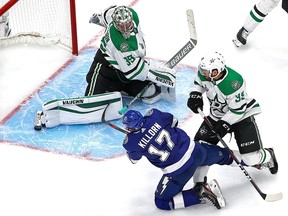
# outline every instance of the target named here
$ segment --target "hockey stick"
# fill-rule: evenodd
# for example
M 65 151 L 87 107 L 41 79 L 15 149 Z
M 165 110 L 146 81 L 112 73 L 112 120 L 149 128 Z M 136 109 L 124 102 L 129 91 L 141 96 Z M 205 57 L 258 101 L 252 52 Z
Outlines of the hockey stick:
M 193 11 L 190 9 L 189 8 L 186 12 L 187 19 L 189 30 L 189 34 L 190 38 L 188 42 L 164 65 L 168 67 L 171 68 L 172 68 L 180 62 L 196 45 L 197 43 L 197 36 L 195 22 Z M 162 98 L 168 100 L 175 102 L 176 100 L 176 88 L 172 88 L 164 87 L 162 85 L 161 90 L 162 94 Z
M 111 127 L 125 134 L 131 133 L 130 132 L 113 124 L 110 122 L 105 120 L 105 116 L 107 108 L 109 107 L 110 103 L 105 107 L 105 108 L 102 115 L 101 120 L 102 122 Z
M 118 112 L 121 116 L 124 112 L 128 111 L 127 110 L 130 106 L 132 104 L 144 94 L 147 90 L 153 83 L 154 82 L 151 82 L 147 84 L 134 98 L 126 105 L 120 110 Z
M 197 37 L 195 24 L 194 15 L 192 9 L 188 9 L 186 12 L 189 30 L 190 39 L 169 61 L 165 63 L 165 67 L 166 66 L 170 68 L 174 68 L 197 44 Z M 132 104 L 144 94 L 145 92 L 153 83 L 151 82 L 145 87 L 126 105 L 120 110 L 117 112 L 122 115 L 129 107 Z M 169 88 L 165 87 L 167 88 L 161 88 L 161 90 L 164 94 L 163 90 L 164 91 L 170 94 L 171 92 L 168 91 L 174 91 L 174 93 L 171 93 L 175 95 L 175 88 Z M 168 99 L 169 101 L 169 98 L 165 98 Z
M 241 164 L 239 160 L 237 158 L 234 153 L 228 146 L 225 142 L 220 135 L 213 130 L 213 126 L 209 120 L 204 114 L 202 110 L 199 107 L 197 110 L 209 127 L 216 135 L 219 140 L 222 144 L 229 152 L 231 156 L 236 163 L 243 172 L 247 178 L 257 191 L 264 200 L 269 202 L 276 201 L 282 199 L 283 195 L 282 193 L 272 194 L 267 194 L 263 193 L 255 182 L 246 170 Z
M 197 36 L 195 22 L 193 11 L 192 9 L 188 9 L 186 12 L 187 19 L 189 30 L 189 34 L 190 38 L 188 42 L 164 65 L 170 68 L 174 68 L 192 49 L 196 46 L 197 42 Z

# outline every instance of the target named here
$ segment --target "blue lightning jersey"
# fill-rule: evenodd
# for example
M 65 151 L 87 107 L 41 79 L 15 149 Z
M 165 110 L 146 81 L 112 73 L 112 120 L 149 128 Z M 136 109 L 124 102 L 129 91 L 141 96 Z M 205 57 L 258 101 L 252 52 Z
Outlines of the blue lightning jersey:
M 141 129 L 136 132 L 127 134 L 122 145 L 127 150 L 127 154 L 133 163 L 139 160 L 144 156 L 155 166 L 162 169 L 163 173 L 169 175 L 175 175 L 180 173 L 187 169 L 193 162 L 192 155 L 195 145 L 194 141 L 190 141 L 190 137 L 181 129 L 177 127 L 178 121 L 172 114 L 160 111 L 156 109 L 151 109 L 144 117 L 144 123 Z

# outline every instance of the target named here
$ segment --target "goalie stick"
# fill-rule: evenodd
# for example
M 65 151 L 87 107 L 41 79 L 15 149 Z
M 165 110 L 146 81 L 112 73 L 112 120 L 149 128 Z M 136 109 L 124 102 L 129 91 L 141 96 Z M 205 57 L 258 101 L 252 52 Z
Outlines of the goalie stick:
M 154 82 L 151 82 L 147 84 L 134 98 L 126 105 L 120 110 L 117 112 L 121 115 L 127 111 L 127 110 L 130 106 L 132 104 L 144 94 L 147 90 L 153 83 Z
M 107 108 L 108 108 L 110 104 L 109 102 L 105 108 L 102 114 L 101 121 L 107 125 L 125 134 L 131 133 L 130 132 L 113 124 L 110 122 L 105 120 L 105 116 Z
M 189 34 L 190 38 L 188 42 L 164 65 L 170 68 L 174 68 L 192 49 L 196 46 L 197 42 L 197 36 L 195 22 L 193 11 L 192 9 L 188 9 L 186 12 L 187 19 L 189 30 Z
M 263 193 L 255 182 L 246 170 L 241 164 L 239 160 L 237 158 L 234 153 L 228 146 L 225 142 L 220 135 L 213 130 L 213 126 L 209 120 L 204 114 L 202 110 L 199 107 L 197 110 L 209 127 L 216 135 L 219 140 L 222 144 L 229 152 L 231 156 L 236 163 L 243 172 L 247 178 L 257 191 L 264 200 L 270 202 L 277 201 L 281 199 L 282 199 L 283 195 L 282 193 L 272 194 L 267 194 Z
M 165 67 L 166 66 L 170 68 L 174 68 L 197 44 L 197 37 L 195 23 L 193 11 L 192 9 L 188 9 L 186 12 L 189 30 L 190 39 L 189 40 L 169 61 L 165 63 Z M 120 110 L 117 112 L 122 115 L 129 107 L 132 104 L 144 94 L 145 92 L 153 83 L 150 83 L 142 90 L 126 105 Z M 162 87 L 161 90 L 163 98 L 169 100 L 175 101 L 175 88 Z

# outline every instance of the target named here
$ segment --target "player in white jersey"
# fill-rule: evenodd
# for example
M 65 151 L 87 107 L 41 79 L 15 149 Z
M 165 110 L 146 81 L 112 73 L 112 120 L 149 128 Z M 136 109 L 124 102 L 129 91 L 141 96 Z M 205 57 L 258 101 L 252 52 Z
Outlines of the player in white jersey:
M 195 113 L 198 113 L 198 108 L 203 109 L 203 101 L 202 94 L 205 92 L 210 104 L 210 114 L 208 117 L 213 126 L 213 130 L 223 138 L 228 132 L 233 132 L 241 155 L 240 155 L 243 165 L 254 166 L 258 168 L 269 168 L 269 170 L 272 174 L 276 174 L 278 171 L 278 165 L 273 148 L 263 148 L 258 128 L 256 124 L 254 116 L 261 112 L 260 106 L 255 99 L 250 97 L 247 93 L 246 88 L 246 82 L 242 76 L 230 67 L 226 66 L 222 55 L 217 52 L 212 52 L 203 57 L 200 62 L 197 75 L 194 81 L 194 85 L 187 103 L 188 107 Z M 208 126 L 204 120 L 194 138 L 196 140 L 202 140 L 212 144 L 217 144 L 219 140 L 214 132 Z
M 139 18 L 136 12 L 131 8 L 124 6 L 111 6 L 99 14 L 93 14 L 89 22 L 97 24 L 106 28 L 105 33 L 101 41 L 100 47 L 95 56 L 89 71 L 86 77 L 88 84 L 85 94 L 87 96 L 107 92 L 119 91 L 127 93 L 130 96 L 135 96 L 151 81 L 160 85 L 171 87 L 175 87 L 175 71 L 169 68 L 162 66 L 153 66 L 145 59 L 146 51 L 146 47 L 143 35 L 139 23 Z M 156 85 L 151 85 L 143 96 L 146 100 L 143 102 L 153 103 L 161 98 L 161 89 Z
M 275 7 L 279 4 L 280 0 L 261 0 L 256 4 L 255 4 L 246 19 L 243 26 L 238 32 L 235 39 L 233 41 L 236 46 L 239 47 L 246 44 L 248 35 L 252 33 L 256 28 Z M 288 0 L 283 0 L 282 3 L 282 7 L 288 14 Z
M 149 84 L 148 88 L 141 97 L 143 102 L 150 104 L 154 103 L 162 97 L 160 86 L 175 88 L 175 71 L 167 67 L 158 65 L 154 65 L 145 60 L 146 48 L 141 29 L 139 25 L 139 19 L 137 13 L 131 8 L 124 6 L 112 6 L 99 14 L 95 14 L 90 18 L 90 22 L 107 28 L 101 41 L 101 45 L 96 54 L 86 78 L 88 83 L 84 97 L 72 98 L 64 98 L 49 101 L 43 104 L 43 111 L 37 111 L 36 115 L 34 129 L 41 130 L 43 126 L 49 128 L 57 126 L 61 124 L 84 124 L 97 122 L 101 121 L 101 117 L 105 106 L 109 103 L 114 103 L 107 109 L 107 119 L 112 120 L 122 117 L 117 111 L 123 108 L 122 103 L 122 92 L 134 97 Z
M 8 37 L 10 35 L 11 31 L 11 29 L 9 27 L 9 13 L 7 12 L 5 13 L 1 16 L 0 17 L 0 38 L 3 37 Z

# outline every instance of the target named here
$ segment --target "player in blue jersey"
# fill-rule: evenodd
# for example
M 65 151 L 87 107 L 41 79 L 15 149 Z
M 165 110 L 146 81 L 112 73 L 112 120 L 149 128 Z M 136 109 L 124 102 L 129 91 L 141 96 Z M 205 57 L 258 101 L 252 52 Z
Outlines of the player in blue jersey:
M 177 127 L 179 121 L 171 114 L 156 109 L 152 109 L 144 116 L 139 112 L 135 110 L 130 110 L 124 114 L 122 121 L 126 128 L 129 132 L 124 140 L 123 145 L 131 162 L 135 163 L 144 156 L 155 166 L 159 168 L 163 171 L 163 175 L 158 184 L 155 194 L 155 204 L 159 209 L 168 210 L 183 208 L 205 202 L 205 200 L 211 201 L 217 209 L 225 207 L 225 202 L 219 186 L 215 178 L 208 185 L 206 181 L 206 175 L 208 171 L 208 167 L 214 164 L 225 165 L 230 165 L 233 161 L 228 151 L 221 147 L 193 141 L 183 130 Z M 184 186 L 193 177 L 195 186 L 188 190 L 183 190 Z

